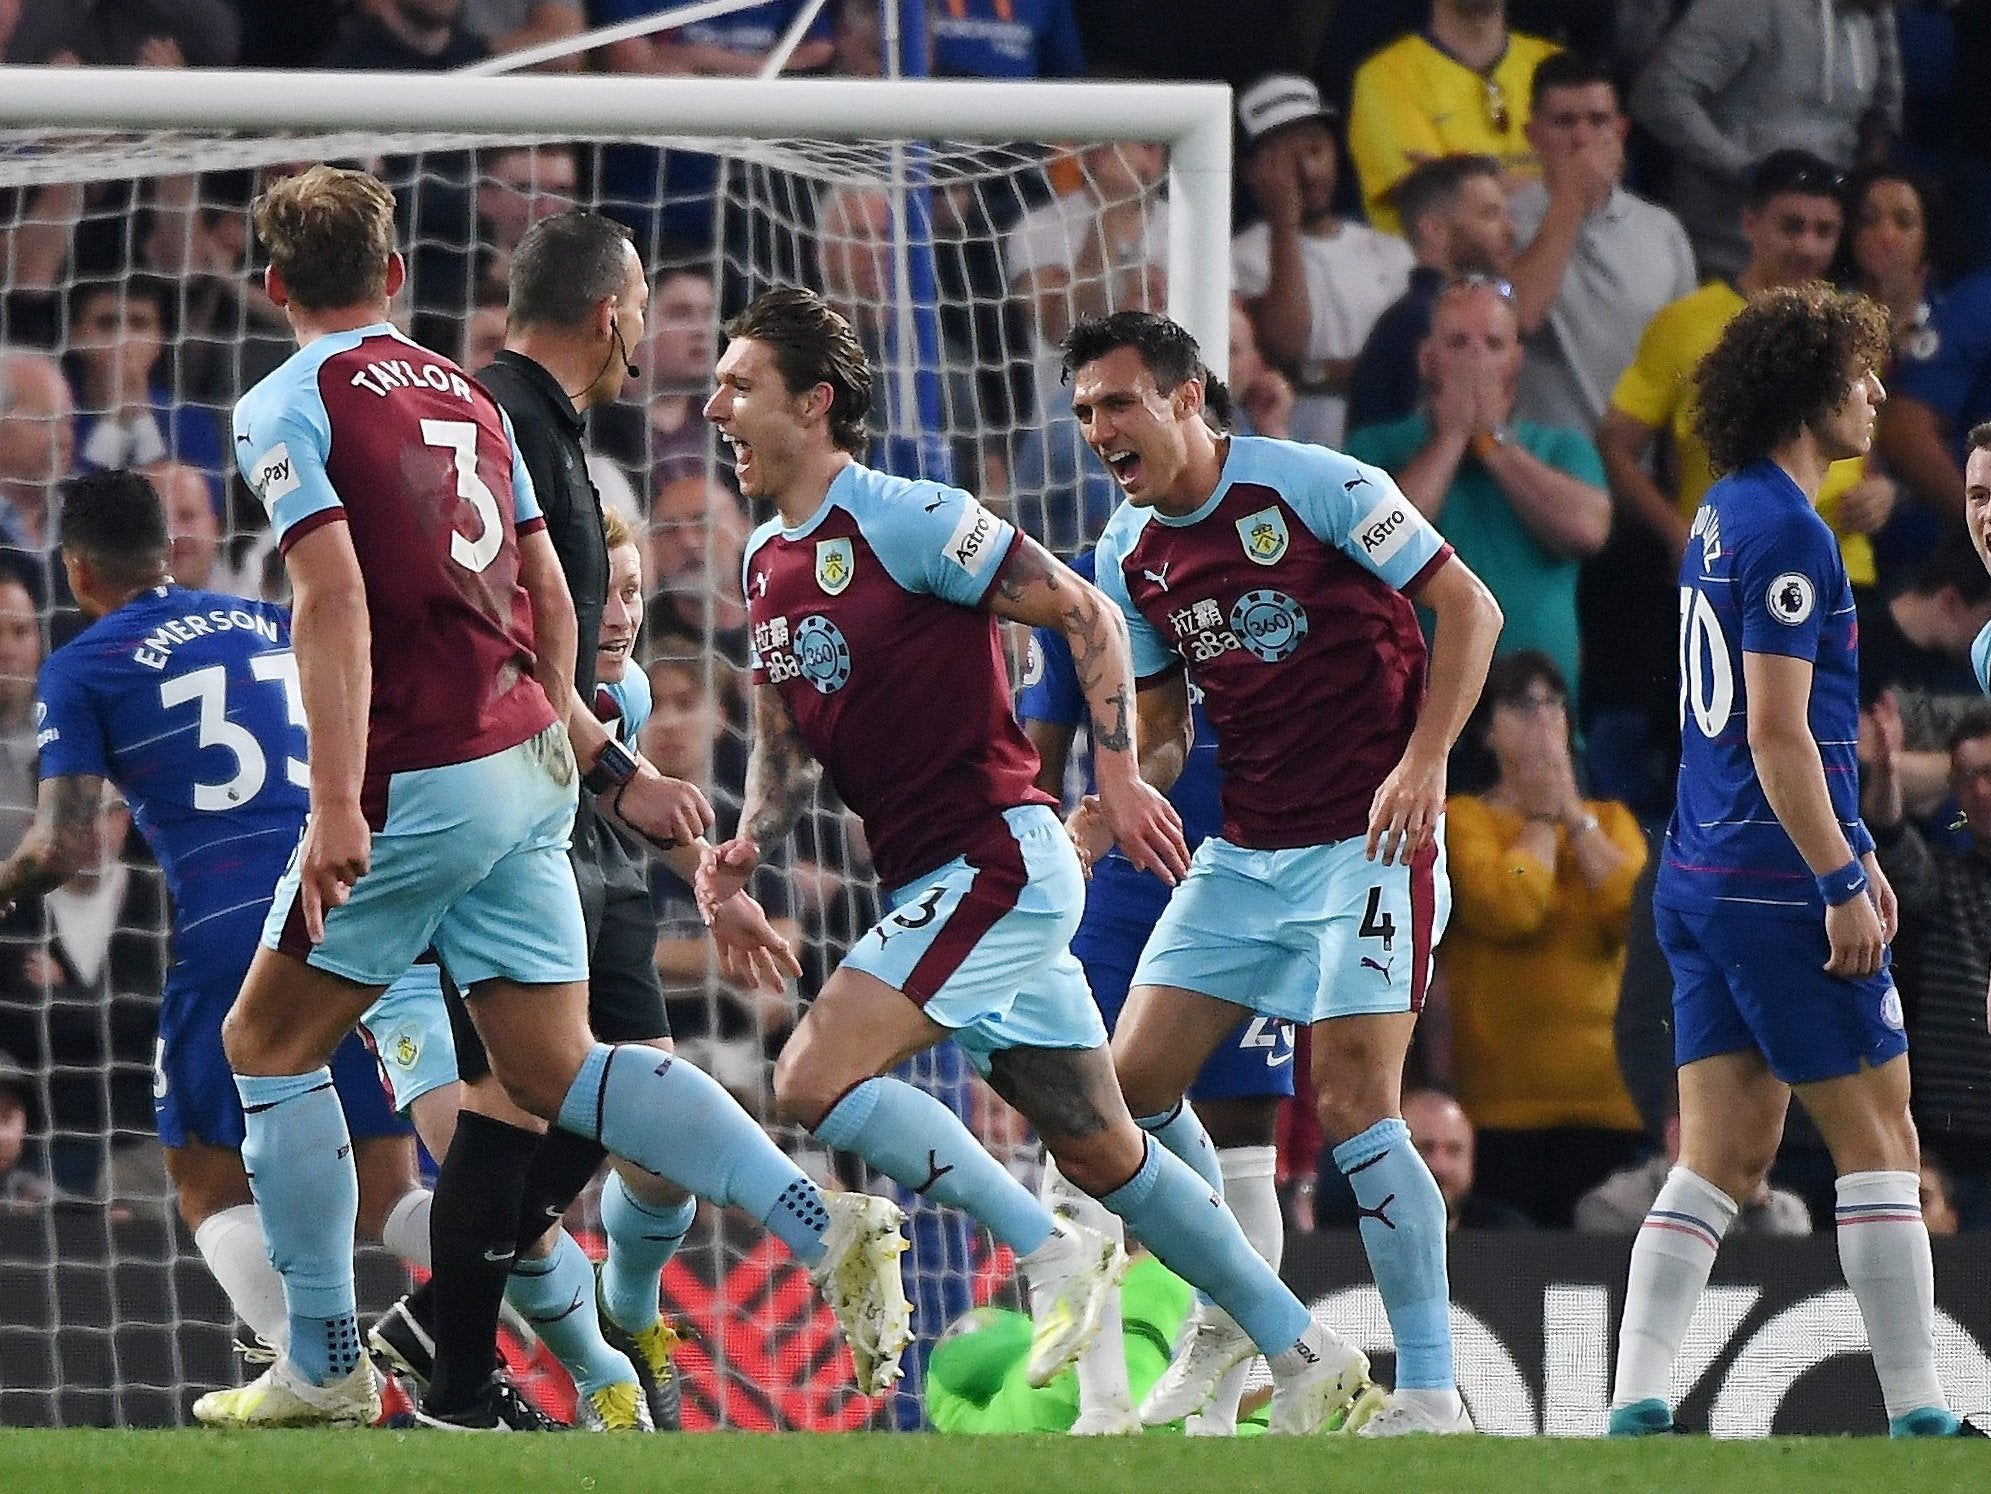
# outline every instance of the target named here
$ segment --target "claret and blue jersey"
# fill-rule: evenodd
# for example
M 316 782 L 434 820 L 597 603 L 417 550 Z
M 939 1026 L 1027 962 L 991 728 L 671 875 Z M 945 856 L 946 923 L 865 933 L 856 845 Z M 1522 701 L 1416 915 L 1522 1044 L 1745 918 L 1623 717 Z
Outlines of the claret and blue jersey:
M 247 393 L 234 409 L 235 453 L 243 478 L 263 503 L 285 552 L 323 524 L 346 521 L 365 586 L 372 641 L 372 693 L 367 750 L 367 804 L 378 821 L 390 775 L 479 759 L 518 744 L 553 722 L 552 711 L 533 677 L 534 644 L 530 602 L 519 583 L 517 537 L 545 527 L 531 480 L 511 438 L 509 422 L 490 395 L 453 365 L 383 323 L 315 338 Z
M 757 529 L 746 546 L 742 572 L 751 625 L 751 661 L 756 683 L 777 687 L 811 753 L 823 763 L 844 802 L 862 819 L 882 883 L 896 888 L 960 855 L 1013 839 L 1001 812 L 1052 801 L 1034 785 L 1039 760 L 1014 715 L 996 620 L 982 608 L 1019 540 L 1016 530 L 960 489 L 883 474 L 853 462 L 836 477 L 817 512 L 792 529 L 776 518 Z
M 1148 681 L 1186 666 L 1215 728 L 1223 780 L 1224 838 L 1240 846 L 1267 850 L 1329 843 L 1364 834 L 1374 790 L 1400 759 L 1422 704 L 1428 659 L 1409 598 L 1453 553 L 1387 474 L 1330 449 L 1262 438 L 1232 437 L 1215 493 L 1194 512 L 1179 517 L 1124 503 L 1108 523 L 1097 550 L 1097 582 L 1128 619 L 1136 674 Z
M 1656 881 L 1658 902 L 1683 911 L 1822 919 L 1824 906 L 1810 870 L 1769 804 L 1750 752 L 1744 653 L 1788 655 L 1814 666 L 1808 718 L 1837 817 L 1856 856 L 1872 850 L 1872 840 L 1859 818 L 1857 616 L 1850 583 L 1834 535 L 1793 480 L 1774 463 L 1763 460 L 1732 474 L 1711 488 L 1695 519 L 1679 577 L 1682 747 L 1678 794 Z

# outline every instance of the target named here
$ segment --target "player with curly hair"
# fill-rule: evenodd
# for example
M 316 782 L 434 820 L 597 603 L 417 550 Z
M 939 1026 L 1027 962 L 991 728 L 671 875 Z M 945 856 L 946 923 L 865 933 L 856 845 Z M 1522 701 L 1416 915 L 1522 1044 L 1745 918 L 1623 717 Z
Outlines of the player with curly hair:
M 1866 453 L 1884 392 L 1875 373 L 1888 355 L 1887 318 L 1873 302 L 1817 284 L 1765 292 L 1735 317 L 1698 369 L 1699 431 L 1721 476 L 1694 517 L 1679 577 L 1682 751 L 1675 811 L 1666 834 L 1655 892 L 1657 931 L 1672 971 L 1682 1151 L 1642 1226 L 1632 1252 L 1609 1429 L 1616 1436 L 1669 1431 L 1671 1371 L 1724 1232 L 1771 1166 L 1793 1090 L 1824 1136 L 1838 1173 L 1836 1220 L 1842 1267 L 1863 1316 L 1893 1436 L 1950 1436 L 1965 1429 L 1947 1407 L 1934 1362 L 1933 1268 L 1918 1196 L 1919 1161 L 1900 999 L 1888 967 L 1898 908 L 1858 812 L 1857 616 L 1839 546 L 1814 508 L 1830 462 Z

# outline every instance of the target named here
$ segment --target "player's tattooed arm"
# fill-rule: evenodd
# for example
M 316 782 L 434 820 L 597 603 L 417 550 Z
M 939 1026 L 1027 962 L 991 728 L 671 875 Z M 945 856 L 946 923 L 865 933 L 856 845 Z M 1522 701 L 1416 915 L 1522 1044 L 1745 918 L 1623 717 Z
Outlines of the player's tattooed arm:
M 785 840 L 813 793 L 821 774 L 776 686 L 768 684 L 755 688 L 755 738 L 748 762 L 739 828 L 735 838 L 716 846 L 701 844 L 701 860 L 692 884 L 703 920 L 718 934 L 725 904 L 744 891 L 764 849 Z M 724 949 L 722 942 L 722 973 L 726 973 Z
M 1136 728 L 1131 657 L 1124 620 L 1106 597 L 1027 536 L 1022 538 L 1000 573 L 991 606 L 997 615 L 1034 627 L 1052 628 L 1064 636 L 1070 647 L 1075 673 L 1088 704 L 1095 753 L 1127 754 L 1132 762 Z
M 802 739 L 797 725 L 774 685 L 760 685 L 755 691 L 755 741 L 748 765 L 739 834 L 762 848 L 774 846 L 786 838 L 814 793 L 821 771 Z
M 66 775 L 44 779 L 39 787 L 35 818 L 20 846 L 0 867 L 0 911 L 22 897 L 40 895 L 61 886 L 85 866 L 95 851 L 95 825 L 104 794 L 104 779 L 88 775 Z
M 1171 885 L 1186 872 L 1188 855 L 1176 810 L 1142 779 L 1131 646 L 1125 621 L 1112 601 L 1025 535 L 1005 560 L 989 604 L 995 615 L 1033 627 L 1053 628 L 1066 638 L 1090 715 L 1095 775 L 1101 790 L 1081 814 L 1103 813 L 1111 838 L 1137 867 L 1153 871 Z

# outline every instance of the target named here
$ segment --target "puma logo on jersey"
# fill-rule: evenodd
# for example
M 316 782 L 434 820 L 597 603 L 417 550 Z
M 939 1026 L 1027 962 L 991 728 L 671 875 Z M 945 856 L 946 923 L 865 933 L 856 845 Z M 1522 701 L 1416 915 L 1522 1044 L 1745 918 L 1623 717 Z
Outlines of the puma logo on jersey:
M 764 599 L 766 595 L 768 582 L 768 573 L 760 572 L 753 575 L 751 583 L 757 595 Z
M 1367 477 L 1359 474 L 1355 477 L 1344 481 L 1343 486 L 1345 492 L 1352 493 L 1361 486 L 1372 485 Z
M 1373 969 L 1383 974 L 1386 984 L 1391 981 L 1391 966 L 1377 961 L 1370 956 L 1362 956 L 1359 963 L 1363 967 Z
M 1142 573 L 1143 577 L 1152 582 L 1165 594 L 1168 590 L 1167 573 L 1173 561 L 1163 563 L 1159 571 L 1143 569 Z

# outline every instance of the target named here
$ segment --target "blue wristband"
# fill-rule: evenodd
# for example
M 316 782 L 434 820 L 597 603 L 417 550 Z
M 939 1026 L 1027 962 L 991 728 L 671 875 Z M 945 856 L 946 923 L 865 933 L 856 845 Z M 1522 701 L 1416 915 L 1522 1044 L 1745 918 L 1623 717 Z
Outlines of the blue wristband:
M 1822 899 L 1830 906 L 1844 905 L 1868 890 L 1868 878 L 1858 860 L 1853 860 L 1833 872 L 1817 876 L 1816 883 Z

